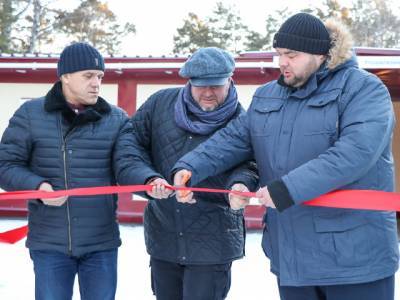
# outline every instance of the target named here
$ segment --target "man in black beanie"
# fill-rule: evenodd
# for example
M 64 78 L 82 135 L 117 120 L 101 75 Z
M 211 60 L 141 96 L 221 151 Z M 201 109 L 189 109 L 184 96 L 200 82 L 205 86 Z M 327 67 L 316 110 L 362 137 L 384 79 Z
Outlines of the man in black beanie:
M 247 114 L 231 123 L 193 151 L 183 157 L 174 167 L 176 185 L 182 185 L 184 174 L 192 172 L 190 184 L 195 184 L 207 176 L 215 175 L 242 161 L 255 157 L 260 175 L 260 188 L 257 193 L 260 202 L 268 208 L 264 217 L 263 250 L 271 262 L 271 271 L 277 276 L 281 300 L 343 300 L 366 299 L 394 300 L 394 275 L 399 265 L 399 260 L 395 212 L 303 206 L 304 202 L 334 190 L 343 189 L 394 191 L 393 161 L 391 149 L 392 134 L 395 122 L 390 96 L 384 84 L 374 75 L 360 69 L 352 50 L 351 36 L 345 26 L 331 19 L 325 23 L 310 14 L 298 13 L 284 22 L 274 37 L 273 45 L 278 54 L 281 73 L 280 79 L 265 84 L 256 91 Z M 177 198 L 182 202 L 190 202 L 191 194 Z
M 0 145 L 0 187 L 8 191 L 27 190 L 39 190 L 48 191 L 87 187 L 121 184 L 132 184 L 135 172 L 132 155 L 133 147 L 132 127 L 129 119 L 124 111 L 106 102 L 99 94 L 105 68 L 103 57 L 96 49 L 85 43 L 75 43 L 65 48 L 61 54 L 58 64 L 57 72 L 60 79 L 45 96 L 25 103 L 16 111 L 3 135 Z M 29 230 L 26 245 L 29 249 L 35 272 L 35 300 L 67 300 L 72 298 L 74 279 L 78 273 L 81 299 L 111 300 L 115 298 L 117 282 L 117 264 L 118 248 L 121 244 L 116 216 L 117 200 L 116 195 L 101 195 L 97 196 L 81 196 L 61 197 L 53 199 L 37 199 L 29 201 Z

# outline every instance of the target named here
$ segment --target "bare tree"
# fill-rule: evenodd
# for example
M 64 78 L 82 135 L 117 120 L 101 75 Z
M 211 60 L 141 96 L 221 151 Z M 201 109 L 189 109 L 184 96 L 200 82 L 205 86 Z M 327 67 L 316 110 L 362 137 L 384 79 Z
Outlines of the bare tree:
M 81 1 L 79 6 L 71 12 L 60 9 L 55 5 L 61 0 L 0 0 L 0 23 L 1 27 L 0 42 L 0 50 L 3 52 L 28 52 L 32 53 L 40 51 L 45 46 L 51 45 L 57 37 L 63 36 L 67 39 L 71 40 L 88 41 L 101 50 L 107 51 L 113 55 L 117 49 L 121 39 L 124 35 L 135 32 L 135 27 L 132 23 L 119 24 L 113 12 L 108 8 L 107 4 L 101 2 L 97 0 L 89 0 Z
M 358 0 L 350 6 L 343 6 L 336 0 L 326 0 L 317 5 L 301 11 L 314 14 L 323 20 L 333 17 L 338 19 L 348 26 L 353 35 L 356 46 L 381 47 L 400 47 L 400 18 L 394 13 L 393 8 L 389 7 L 388 1 L 382 0 Z M 267 50 L 272 48 L 272 37 L 285 19 L 295 12 L 285 9 L 281 11 L 273 12 L 267 16 L 265 33 L 260 33 L 253 31 L 249 31 L 245 45 L 247 50 Z
M 50 44 L 54 39 L 53 30 L 60 16 L 64 12 L 61 10 L 51 8 L 51 4 L 57 0 L 42 1 L 44 0 L 31 0 L 32 4 L 32 13 L 26 17 L 28 24 L 26 28 L 29 33 L 28 43 L 26 49 L 27 52 L 32 53 L 37 52 L 39 47 L 44 44 Z
M 400 20 L 396 13 L 389 7 L 387 1 L 381 0 L 358 0 L 351 9 L 351 29 L 356 46 L 381 47 L 400 47 Z
M 60 21 L 57 26 L 58 31 L 67 35 L 67 37 L 79 41 L 85 41 L 89 42 L 94 46 L 111 54 L 115 54 L 121 42 L 121 38 L 122 36 L 136 32 L 135 26 L 131 23 L 127 23 L 120 25 L 117 21 L 115 14 L 109 9 L 107 4 L 96 0 L 85 0 L 74 10 L 61 16 Z

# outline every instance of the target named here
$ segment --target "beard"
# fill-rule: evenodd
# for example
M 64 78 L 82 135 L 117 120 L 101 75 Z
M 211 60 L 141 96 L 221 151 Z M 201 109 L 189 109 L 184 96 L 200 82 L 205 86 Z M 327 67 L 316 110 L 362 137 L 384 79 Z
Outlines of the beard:
M 198 104 L 201 109 L 205 112 L 209 112 L 213 111 L 217 109 L 222 105 L 216 100 L 217 101 L 214 101 L 213 105 L 205 105 L 200 101 Z
M 205 107 L 207 108 L 202 108 L 202 110 L 206 112 L 210 112 L 216 109 L 213 107 Z
M 205 112 L 209 112 L 213 111 L 217 109 L 217 106 L 210 107 L 206 107 L 200 106 L 203 111 Z
M 315 73 L 318 69 L 320 65 L 318 64 L 316 60 L 312 59 L 311 59 L 303 66 L 302 70 L 300 70 L 296 73 L 291 70 L 289 70 L 292 74 L 291 78 L 287 78 L 283 76 L 285 84 L 292 87 L 296 87 L 297 88 L 302 86 L 306 83 L 313 73 Z M 281 73 L 284 74 L 285 69 L 281 69 Z
M 303 76 L 295 76 L 289 79 L 284 77 L 284 80 L 285 84 L 291 87 L 299 87 L 303 85 L 308 79 L 311 74 L 307 77 Z

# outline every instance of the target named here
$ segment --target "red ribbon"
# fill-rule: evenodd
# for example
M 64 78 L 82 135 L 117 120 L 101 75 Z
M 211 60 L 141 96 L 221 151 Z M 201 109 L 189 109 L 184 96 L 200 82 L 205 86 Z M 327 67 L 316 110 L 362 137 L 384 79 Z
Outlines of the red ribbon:
M 400 211 L 400 193 L 369 190 L 340 190 L 325 194 L 312 200 L 304 202 L 304 205 L 356 209 L 378 210 L 389 211 Z M 8 192 L 0 193 L 0 200 L 40 199 L 55 198 L 63 196 L 89 196 L 106 194 L 125 193 L 133 193 L 138 192 L 151 191 L 152 185 L 128 185 L 126 186 L 109 186 L 97 187 L 79 188 L 67 190 L 60 190 L 51 192 L 35 190 Z M 242 196 L 249 197 L 256 197 L 256 194 L 251 192 L 243 192 L 220 189 L 197 188 L 166 186 L 173 191 L 188 190 L 195 192 L 218 193 L 231 193 Z M 0 234 L 0 242 L 7 243 L 14 243 L 20 240 L 26 236 L 28 229 L 26 225 L 22 227 L 1 233 Z
M 370 210 L 393 211 L 400 211 L 400 195 L 399 193 L 371 190 L 340 190 L 332 192 L 320 196 L 312 200 L 304 202 L 305 205 L 329 207 L 355 209 Z
M 94 187 L 78 188 L 66 190 L 59 190 L 50 192 L 38 190 L 31 190 L 0 193 L 0 200 L 10 200 L 33 199 L 40 199 L 55 198 L 63 196 L 88 196 L 109 194 L 122 193 L 133 193 L 138 192 L 151 191 L 153 186 L 151 185 L 128 185 L 124 186 L 110 186 Z M 192 187 L 183 187 L 165 186 L 168 188 L 175 191 L 184 190 L 189 190 L 195 192 L 220 193 L 232 193 L 248 197 L 255 197 L 255 193 L 234 191 L 219 189 L 198 188 Z
M 24 226 L 14 229 L 1 233 L 0 234 L 0 242 L 3 243 L 13 244 L 24 238 L 27 235 L 28 231 L 28 226 L 24 225 L 26 226 Z

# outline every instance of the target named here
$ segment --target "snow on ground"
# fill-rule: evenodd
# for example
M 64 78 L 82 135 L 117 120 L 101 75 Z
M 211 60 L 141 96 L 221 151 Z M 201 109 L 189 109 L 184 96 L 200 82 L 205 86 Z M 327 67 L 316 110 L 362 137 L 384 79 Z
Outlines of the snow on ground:
M 279 299 L 275 276 L 269 272 L 269 262 L 264 255 L 261 246 L 261 231 L 249 231 L 246 238 L 246 257 L 233 263 L 232 274 L 232 285 L 227 300 L 250 300 L 264 299 L 275 300 Z M 148 266 L 149 258 L 144 248 L 143 225 L 132 225 L 124 224 L 120 227 L 123 244 L 119 251 L 119 274 L 116 300 L 136 299 L 141 300 L 155 300 L 150 287 L 150 271 Z M 0 299 L 11 300 L 34 300 L 34 277 L 32 263 L 23 240 L 14 245 L 0 244 Z M 21 226 L 27 223 L 25 219 L 0 219 L 0 232 Z M 400 300 L 400 279 L 396 278 L 397 295 L 395 299 Z M 80 299 L 77 285 L 76 283 L 73 300 Z

